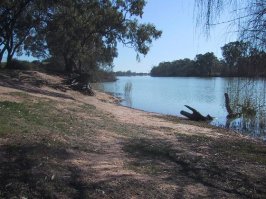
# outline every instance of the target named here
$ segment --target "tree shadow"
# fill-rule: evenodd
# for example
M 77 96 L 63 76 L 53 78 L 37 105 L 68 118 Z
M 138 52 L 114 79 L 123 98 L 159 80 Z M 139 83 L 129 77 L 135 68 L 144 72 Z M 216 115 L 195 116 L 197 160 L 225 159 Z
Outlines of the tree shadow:
M 63 148 L 56 146 L 50 146 L 38 143 L 33 143 L 29 144 L 5 145 L 0 146 L 0 180 L 0 198 L 26 197 L 27 198 L 55 198 L 68 197 L 72 198 L 80 195 L 82 191 L 82 187 L 78 188 L 70 185 L 76 180 L 77 170 L 78 169 L 65 162 L 70 159 L 71 159 L 73 155 Z
M 0 74 L 0 86 L 16 89 L 18 89 L 27 92 L 32 93 L 45 95 L 53 97 L 57 97 L 61 98 L 74 100 L 74 98 L 68 95 L 56 92 L 49 91 L 41 89 L 41 86 L 46 84 L 45 83 L 45 82 L 41 80 L 37 80 L 33 82 L 29 83 L 24 83 L 16 78 L 11 78 L 9 73 L 9 75 Z M 57 87 L 56 85 L 50 85 L 50 87 L 58 88 Z
M 70 160 L 77 160 L 76 153 L 88 153 L 80 149 L 76 150 L 75 148 L 67 147 L 65 145 L 22 141 L 18 143 L 6 144 L 0 145 L 0 198 L 24 197 L 31 198 L 128 198 L 132 197 L 139 198 L 198 198 L 202 197 L 215 198 L 220 198 L 224 197 L 229 198 L 262 198 L 265 194 L 265 183 L 261 182 L 254 182 L 262 186 L 257 186 L 254 194 L 254 184 L 249 177 L 239 172 L 233 168 L 226 167 L 211 159 L 204 159 L 191 154 L 186 154 L 182 148 L 174 148 L 171 143 L 163 139 L 144 139 L 134 139 L 129 142 L 125 142 L 123 149 L 127 154 L 130 161 L 124 166 L 128 169 L 136 172 L 131 172 L 119 174 L 110 174 L 98 179 L 98 176 L 105 172 L 104 168 L 96 170 L 90 166 L 83 167 L 78 164 L 72 164 Z M 91 159 L 84 159 L 88 165 Z M 204 194 L 200 193 L 201 189 L 205 190 Z M 172 188 L 174 184 L 178 188 Z M 184 142 L 189 141 L 184 138 Z M 190 189 L 199 189 L 195 191 Z
M 69 160 L 76 157 L 64 147 L 47 145 L 43 143 L 30 143 L 26 144 L 1 145 L 0 148 L 0 198 L 79 198 L 128 198 L 134 196 L 141 198 L 166 198 L 164 193 L 157 189 L 152 182 L 136 179 L 129 174 L 111 175 L 101 180 L 96 177 L 99 171 L 94 170 L 90 167 L 83 168 L 70 163 Z
M 144 173 L 157 178 L 162 178 L 164 183 L 173 183 L 182 188 L 176 193 L 176 197 L 180 197 L 183 198 L 185 194 L 184 190 L 189 186 L 201 185 L 207 189 L 208 191 L 205 196 L 213 198 L 218 198 L 224 195 L 228 197 L 255 198 L 266 194 L 265 189 L 265 183 L 262 182 L 252 182 L 248 176 L 238 171 L 233 167 L 230 167 L 230 159 L 227 166 L 210 157 L 204 157 L 199 156 L 194 153 L 190 153 L 181 147 L 173 147 L 171 143 L 163 139 L 148 139 L 144 138 L 142 139 L 138 139 L 131 141 L 124 145 L 124 150 L 133 160 L 129 164 L 131 169 L 139 173 Z M 189 140 L 183 139 L 182 142 L 189 142 Z M 255 189 L 255 184 L 257 183 L 256 190 Z

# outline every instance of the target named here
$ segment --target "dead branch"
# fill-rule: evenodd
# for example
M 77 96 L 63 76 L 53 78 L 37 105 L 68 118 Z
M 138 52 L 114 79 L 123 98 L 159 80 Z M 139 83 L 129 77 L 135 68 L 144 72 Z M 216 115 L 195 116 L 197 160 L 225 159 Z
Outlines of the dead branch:
M 204 116 L 199 112 L 195 109 L 187 105 L 185 105 L 186 107 L 192 111 L 192 113 L 187 112 L 182 110 L 180 113 L 182 115 L 190 119 L 190 120 L 197 121 L 206 121 L 211 120 L 214 118 L 209 115 L 205 116 Z

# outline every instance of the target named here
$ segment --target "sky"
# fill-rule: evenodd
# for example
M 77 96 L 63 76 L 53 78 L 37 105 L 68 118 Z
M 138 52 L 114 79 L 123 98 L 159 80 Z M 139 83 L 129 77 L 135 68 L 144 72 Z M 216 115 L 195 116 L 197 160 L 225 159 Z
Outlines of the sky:
M 211 30 L 211 34 L 207 38 L 202 29 L 196 26 L 196 21 L 194 9 L 194 0 L 148 0 L 145 8 L 144 9 L 144 13 L 140 22 L 145 23 L 153 23 L 157 29 L 163 31 L 161 38 L 154 41 L 149 52 L 145 57 L 141 55 L 141 60 L 139 63 L 136 59 L 136 53 L 133 49 L 125 47 L 121 45 L 118 46 L 118 56 L 114 61 L 114 71 L 125 71 L 130 70 L 136 72 L 150 72 L 151 68 L 164 61 L 172 61 L 185 58 L 194 59 L 197 54 L 203 54 L 207 52 L 213 52 L 218 58 L 222 58 L 221 51 L 221 47 L 225 44 L 236 40 L 236 36 L 232 34 L 229 34 L 228 28 L 226 24 L 222 24 L 217 26 Z

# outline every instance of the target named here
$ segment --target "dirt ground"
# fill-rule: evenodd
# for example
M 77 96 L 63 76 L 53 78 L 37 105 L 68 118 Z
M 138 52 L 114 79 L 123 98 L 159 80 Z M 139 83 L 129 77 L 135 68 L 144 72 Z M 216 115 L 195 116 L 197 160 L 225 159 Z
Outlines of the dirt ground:
M 261 141 L 252 139 L 227 130 L 185 120 L 180 118 L 145 112 L 116 105 L 119 100 L 107 94 L 96 91 L 96 96 L 87 96 L 67 88 L 62 82 L 63 77 L 54 76 L 34 71 L 21 71 L 9 72 L 5 71 L 0 73 L 0 198 L 266 198 L 266 145 Z

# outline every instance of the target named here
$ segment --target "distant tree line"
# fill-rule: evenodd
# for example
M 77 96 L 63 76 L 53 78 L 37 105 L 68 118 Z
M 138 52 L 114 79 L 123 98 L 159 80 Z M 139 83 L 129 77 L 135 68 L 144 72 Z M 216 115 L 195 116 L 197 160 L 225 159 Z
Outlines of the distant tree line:
M 95 71 L 102 70 L 109 70 L 112 66 L 113 59 L 118 55 L 117 50 L 117 44 L 122 43 L 127 46 L 131 47 L 139 54 L 146 55 L 153 40 L 158 39 L 161 35 L 161 31 L 157 30 L 153 24 L 147 23 L 139 23 L 138 19 L 142 17 L 145 0 L 51 0 L 47 1 L 43 0 L 2 0 L 0 4 L 0 63 L 2 63 L 4 55 L 7 57 L 6 62 L 2 67 L 10 68 L 14 67 L 13 60 L 14 55 L 19 56 L 25 54 L 38 58 L 40 60 L 46 59 L 43 65 L 51 67 L 59 67 L 65 71 L 70 73 L 74 72 L 94 74 Z
M 127 71 L 118 71 L 113 73 L 117 76 L 142 76 L 149 75 L 149 73 L 143 73 L 139 72 L 141 73 L 135 72 L 133 72 L 129 70 Z
M 170 62 L 162 62 L 157 66 L 153 67 L 150 73 L 152 77 L 153 76 L 218 76 L 244 76 L 248 77 L 253 76 L 259 76 L 266 77 L 266 55 L 265 51 L 254 48 L 247 42 L 240 41 L 231 42 L 226 44 L 221 48 L 222 50 L 223 59 L 218 59 L 212 52 L 208 52 L 204 54 L 197 54 L 194 60 L 187 59 L 182 59 Z

